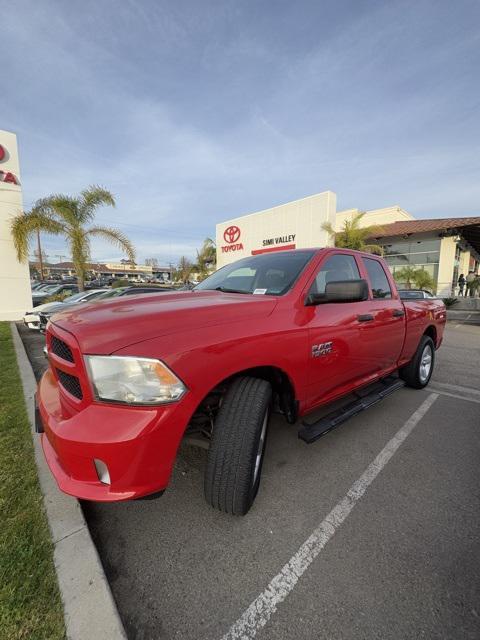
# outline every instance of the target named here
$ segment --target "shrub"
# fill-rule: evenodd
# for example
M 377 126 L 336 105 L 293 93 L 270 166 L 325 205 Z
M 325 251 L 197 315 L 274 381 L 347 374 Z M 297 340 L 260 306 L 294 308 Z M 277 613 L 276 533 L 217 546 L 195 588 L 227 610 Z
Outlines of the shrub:
M 129 285 L 129 280 L 127 279 L 117 279 L 113 281 L 111 286 L 114 288 L 124 287 Z
M 447 308 L 453 307 L 458 301 L 458 298 L 452 297 L 448 297 L 442 299 L 444 303 Z
M 72 292 L 66 291 L 60 293 L 52 295 L 45 300 L 45 303 L 56 302 L 63 302 L 64 300 L 72 295 Z

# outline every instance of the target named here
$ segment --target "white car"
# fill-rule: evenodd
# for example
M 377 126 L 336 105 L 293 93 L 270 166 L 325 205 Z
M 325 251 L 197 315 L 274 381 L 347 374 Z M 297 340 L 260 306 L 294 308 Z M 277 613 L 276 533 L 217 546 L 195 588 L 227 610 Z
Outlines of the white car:
M 39 314 L 41 312 L 47 312 L 56 309 L 61 310 L 65 304 L 65 306 L 73 305 L 90 301 L 105 293 L 106 289 L 93 289 L 75 294 L 67 298 L 62 302 L 57 301 L 43 304 L 35 307 L 32 311 L 27 311 L 24 316 L 23 319 L 24 324 L 29 328 L 35 330 L 39 330 L 40 321 Z

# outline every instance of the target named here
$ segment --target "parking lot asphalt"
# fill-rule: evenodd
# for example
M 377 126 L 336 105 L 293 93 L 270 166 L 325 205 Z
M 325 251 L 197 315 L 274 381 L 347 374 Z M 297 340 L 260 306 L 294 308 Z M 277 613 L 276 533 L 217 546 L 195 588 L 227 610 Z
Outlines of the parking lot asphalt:
M 459 319 L 448 324 L 431 384 L 423 391 L 402 389 L 310 446 L 297 439 L 296 429 L 277 417 L 272 419 L 260 493 L 252 509 L 245 518 L 235 518 L 212 510 L 203 500 L 204 450 L 183 446 L 168 491 L 158 500 L 109 504 L 83 503 L 84 511 L 128 633 L 131 640 L 254 638 L 265 639 L 360 638 L 480 638 L 480 464 L 480 326 Z M 22 337 L 37 376 L 47 364 L 41 351 L 44 338 L 20 327 Z

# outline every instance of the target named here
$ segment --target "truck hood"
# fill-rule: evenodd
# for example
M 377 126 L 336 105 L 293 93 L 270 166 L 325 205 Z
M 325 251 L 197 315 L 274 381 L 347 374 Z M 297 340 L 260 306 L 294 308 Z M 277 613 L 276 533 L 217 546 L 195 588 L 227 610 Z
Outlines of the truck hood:
M 182 292 L 125 296 L 114 300 L 94 301 L 87 305 L 66 310 L 52 317 L 52 322 L 75 336 L 83 354 L 110 354 L 133 344 L 158 337 L 203 327 L 241 321 L 269 315 L 275 307 L 277 300 L 271 296 L 232 294 L 215 291 Z

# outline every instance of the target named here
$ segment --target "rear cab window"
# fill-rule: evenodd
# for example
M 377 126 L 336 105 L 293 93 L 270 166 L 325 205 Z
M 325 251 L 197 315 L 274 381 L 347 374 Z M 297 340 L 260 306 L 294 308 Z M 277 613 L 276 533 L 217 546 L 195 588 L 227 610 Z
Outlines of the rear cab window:
M 372 293 L 374 299 L 392 299 L 392 291 L 386 274 L 382 264 L 377 259 L 363 257 L 363 262 L 367 271 Z

